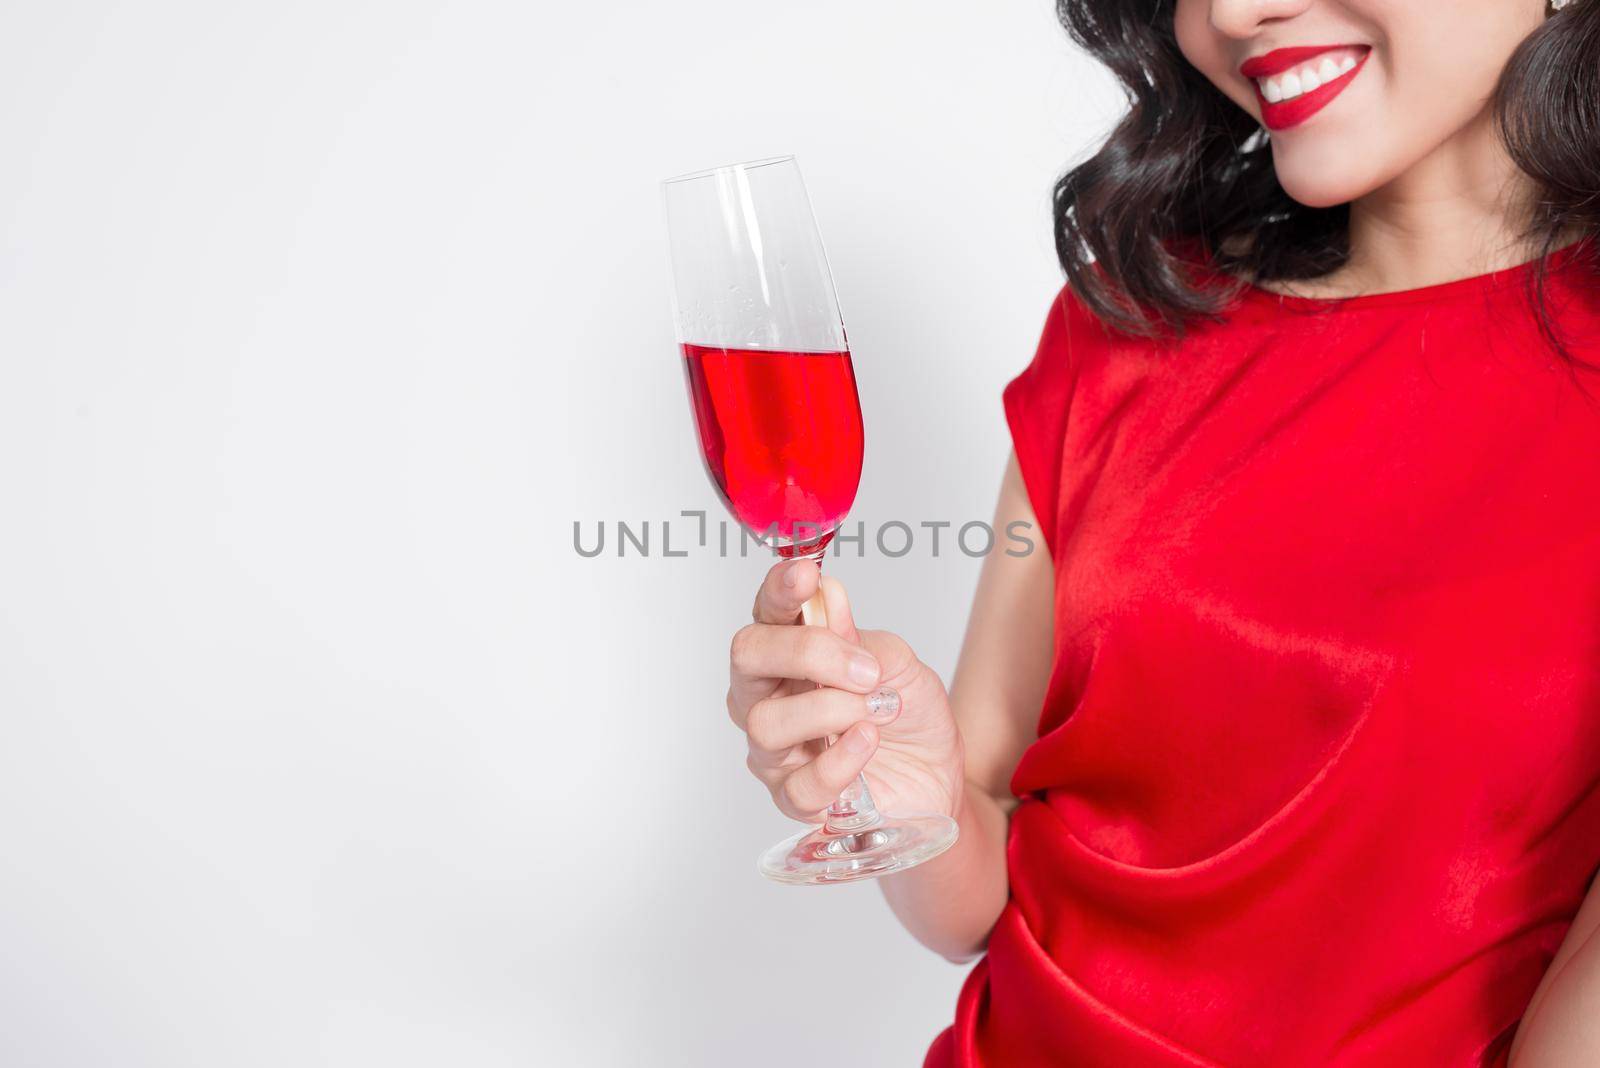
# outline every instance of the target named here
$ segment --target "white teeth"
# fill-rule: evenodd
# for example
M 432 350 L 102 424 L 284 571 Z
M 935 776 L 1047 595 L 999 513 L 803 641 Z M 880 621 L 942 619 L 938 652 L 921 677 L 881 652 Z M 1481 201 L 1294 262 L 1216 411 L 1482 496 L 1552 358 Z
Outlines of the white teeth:
M 1270 104 L 1288 100 L 1318 88 L 1353 69 L 1357 64 L 1356 58 L 1347 53 L 1338 60 L 1325 56 L 1319 60 L 1314 60 L 1299 69 L 1270 77 L 1257 79 L 1257 83 L 1263 95 Z

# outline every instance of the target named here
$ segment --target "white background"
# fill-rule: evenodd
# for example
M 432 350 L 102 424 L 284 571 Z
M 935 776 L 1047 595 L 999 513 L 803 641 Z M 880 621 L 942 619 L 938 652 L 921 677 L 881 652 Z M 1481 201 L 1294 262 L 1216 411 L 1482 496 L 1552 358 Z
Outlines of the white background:
M 690 507 L 721 513 L 698 461 L 669 319 L 658 178 L 725 162 L 791 152 L 799 156 L 828 245 L 856 356 L 869 445 L 856 516 L 868 524 L 988 518 L 1007 446 L 999 389 L 1029 358 L 1058 279 L 1047 220 L 1050 181 L 1102 133 L 1120 105 L 1106 78 L 1068 45 L 1046 0 L 989 3 L 697 0 L 674 3 L 49 2 L 0 7 L 0 1063 L 12 1065 L 914 1065 L 950 1016 L 963 975 L 903 934 L 873 886 L 790 890 L 760 881 L 753 858 L 792 826 L 771 808 L 722 709 L 727 640 L 746 615 L 765 561 L 659 557 L 659 521 Z M 839 559 L 862 624 L 899 630 L 947 678 L 959 644 L 976 562 L 923 542 L 905 559 Z M 580 559 L 571 524 L 651 520 L 653 557 Z

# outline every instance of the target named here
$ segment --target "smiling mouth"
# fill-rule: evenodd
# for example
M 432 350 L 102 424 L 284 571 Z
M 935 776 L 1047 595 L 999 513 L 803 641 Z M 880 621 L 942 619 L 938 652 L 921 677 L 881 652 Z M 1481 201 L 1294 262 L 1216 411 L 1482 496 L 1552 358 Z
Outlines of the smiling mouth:
M 1246 61 L 1239 69 L 1241 75 L 1251 80 L 1260 107 L 1263 124 L 1272 130 L 1281 130 L 1300 124 L 1331 102 L 1357 75 L 1370 53 L 1370 47 L 1363 44 L 1281 48 Z

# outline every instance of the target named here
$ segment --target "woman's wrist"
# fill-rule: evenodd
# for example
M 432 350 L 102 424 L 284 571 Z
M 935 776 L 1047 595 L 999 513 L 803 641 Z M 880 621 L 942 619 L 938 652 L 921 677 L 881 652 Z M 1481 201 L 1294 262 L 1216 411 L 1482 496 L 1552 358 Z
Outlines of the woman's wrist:
M 958 821 L 959 837 L 948 851 L 914 868 L 879 880 L 889 905 L 906 928 L 919 942 L 953 962 L 961 964 L 981 954 L 993 927 L 1005 905 L 1008 881 L 1005 866 L 1006 812 L 994 797 L 963 778 L 953 794 L 952 817 Z

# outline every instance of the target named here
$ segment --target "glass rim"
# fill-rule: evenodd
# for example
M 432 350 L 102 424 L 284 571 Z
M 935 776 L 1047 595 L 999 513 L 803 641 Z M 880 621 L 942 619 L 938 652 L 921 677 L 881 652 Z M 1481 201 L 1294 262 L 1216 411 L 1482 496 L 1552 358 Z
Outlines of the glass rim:
M 664 186 L 685 181 L 707 178 L 717 174 L 739 170 L 749 170 L 771 165 L 794 161 L 796 157 L 792 154 L 783 155 L 727 164 L 677 175 L 663 179 L 660 184 Z

